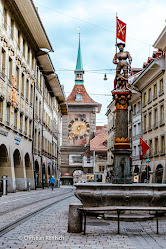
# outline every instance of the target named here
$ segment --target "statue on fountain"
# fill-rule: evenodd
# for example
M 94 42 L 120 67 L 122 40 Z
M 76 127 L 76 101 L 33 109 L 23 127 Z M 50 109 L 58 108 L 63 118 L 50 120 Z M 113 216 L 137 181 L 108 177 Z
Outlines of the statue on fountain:
M 125 51 L 123 51 L 125 46 L 125 44 L 123 43 L 118 43 L 117 45 L 119 49 L 119 52 L 115 54 L 114 58 L 113 59 L 113 63 L 116 64 L 117 64 L 116 70 L 115 83 L 114 88 L 123 89 L 127 89 L 128 77 L 128 75 L 131 71 L 131 67 L 132 57 L 131 57 L 129 52 Z M 121 70 L 123 70 L 123 74 L 122 75 Z M 128 62 L 127 60 L 128 58 Z

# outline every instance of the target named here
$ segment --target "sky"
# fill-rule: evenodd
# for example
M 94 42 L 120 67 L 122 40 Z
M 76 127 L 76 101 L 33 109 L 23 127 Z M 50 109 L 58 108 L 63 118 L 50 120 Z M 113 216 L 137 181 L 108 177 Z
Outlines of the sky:
M 84 71 L 84 85 L 89 95 L 97 102 L 102 104 L 101 114 L 97 114 L 97 125 L 103 125 L 107 123 L 106 111 L 108 106 L 112 99 L 111 92 L 113 89 L 113 83 L 115 75 L 115 66 L 112 62 L 115 52 L 116 30 L 116 12 L 119 19 L 127 24 L 126 43 L 125 50 L 130 52 L 133 59 L 131 67 L 142 67 L 143 63 L 147 61 L 148 57 L 151 56 L 154 50 L 153 45 L 166 24 L 166 1 L 164 0 L 114 0 L 39 0 L 34 0 L 35 5 L 38 9 L 39 14 L 47 34 L 54 50 L 54 53 L 50 53 L 51 58 L 56 72 L 65 91 L 67 97 L 74 87 L 75 81 L 74 71 L 76 66 L 76 62 L 78 49 L 78 29 L 80 26 L 81 44 L 81 49 Z M 107 75 L 107 80 L 103 80 L 105 72 Z

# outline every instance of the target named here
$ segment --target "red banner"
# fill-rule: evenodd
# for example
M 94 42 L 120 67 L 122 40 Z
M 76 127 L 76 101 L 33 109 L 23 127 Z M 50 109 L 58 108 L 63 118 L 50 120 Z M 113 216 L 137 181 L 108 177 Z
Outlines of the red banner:
M 126 39 L 126 24 L 117 18 L 116 27 L 117 25 L 116 34 L 116 38 L 117 38 L 123 41 L 124 43 Z
M 145 142 L 141 137 L 140 139 L 139 150 L 140 160 L 142 160 L 144 155 L 150 147 L 146 142 L 145 144 Z

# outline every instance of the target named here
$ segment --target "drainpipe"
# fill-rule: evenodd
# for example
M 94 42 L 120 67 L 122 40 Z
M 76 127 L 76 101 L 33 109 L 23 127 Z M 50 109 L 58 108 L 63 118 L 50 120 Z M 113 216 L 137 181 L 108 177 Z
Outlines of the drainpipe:
M 34 79 L 34 83 L 33 96 L 33 115 L 32 130 L 32 153 L 33 167 L 34 174 L 35 186 L 35 191 L 36 189 L 36 179 L 35 164 L 34 151 L 34 147 L 35 133 L 35 84 L 36 86 L 35 81 Z
M 42 188 L 44 189 L 43 173 L 43 155 L 42 157 L 43 153 L 43 126 L 44 112 L 44 83 L 45 77 L 43 81 L 42 97 L 42 116 L 41 120 L 42 124 L 41 139 L 41 150 L 40 154 L 41 160 L 41 166 L 42 180 Z

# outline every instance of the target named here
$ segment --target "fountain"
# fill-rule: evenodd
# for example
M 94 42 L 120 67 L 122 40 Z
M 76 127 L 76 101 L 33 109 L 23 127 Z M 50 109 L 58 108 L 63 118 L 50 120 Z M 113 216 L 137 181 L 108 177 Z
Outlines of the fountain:
M 135 183 L 135 184 L 131 182 L 130 167 L 130 159 L 131 151 L 128 134 L 128 108 L 130 99 L 132 95 L 131 91 L 128 87 L 128 75 L 130 71 L 132 59 L 129 53 L 124 51 L 125 44 L 121 43 L 118 43 L 119 52 L 115 54 L 113 61 L 114 64 L 117 64 L 114 88 L 112 92 L 113 99 L 115 100 L 116 110 L 116 118 L 115 127 L 116 127 L 114 148 L 112 152 L 113 152 L 114 156 L 114 176 L 113 183 L 108 184 L 94 183 L 75 184 L 76 188 L 75 192 L 75 196 L 81 201 L 84 207 L 116 206 L 148 206 L 152 207 L 155 206 L 159 206 L 166 207 L 166 184 L 143 184 Z

